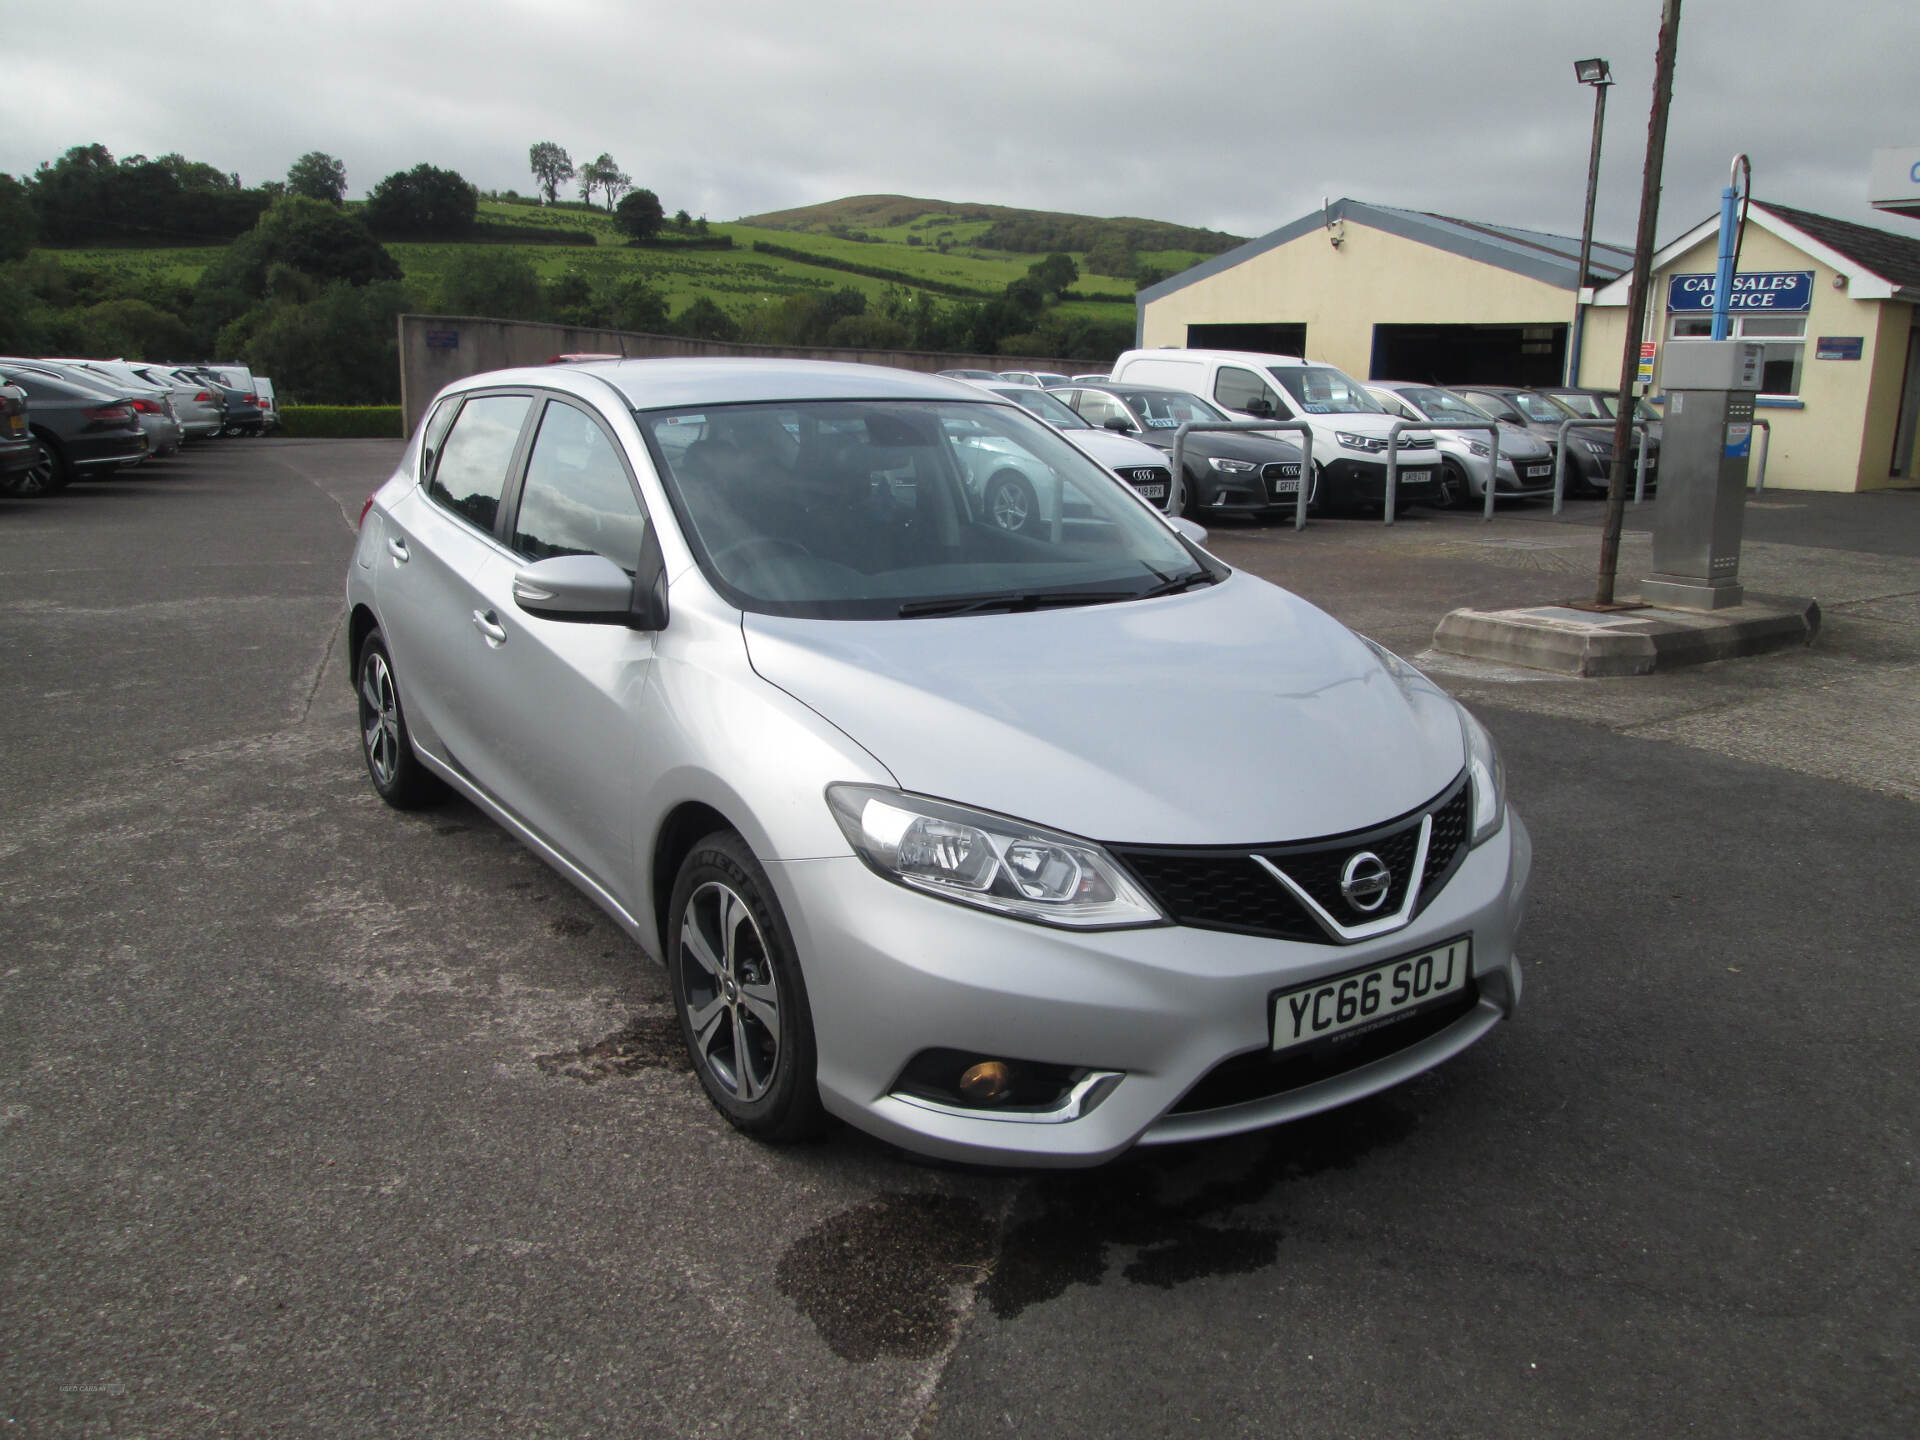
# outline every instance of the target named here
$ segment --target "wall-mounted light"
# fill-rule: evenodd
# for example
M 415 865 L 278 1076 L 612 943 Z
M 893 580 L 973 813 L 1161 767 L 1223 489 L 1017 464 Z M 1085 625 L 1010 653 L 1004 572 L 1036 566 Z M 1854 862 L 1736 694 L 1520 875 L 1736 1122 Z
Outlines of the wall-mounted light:
M 1330 202 L 1327 197 L 1323 197 L 1323 220 L 1331 246 L 1337 250 L 1344 241 L 1344 218 L 1334 216 L 1331 211 Z
M 1843 273 L 1836 273 L 1833 278 L 1832 283 L 1833 288 L 1837 290 L 1846 288 L 1849 282 L 1849 277 Z

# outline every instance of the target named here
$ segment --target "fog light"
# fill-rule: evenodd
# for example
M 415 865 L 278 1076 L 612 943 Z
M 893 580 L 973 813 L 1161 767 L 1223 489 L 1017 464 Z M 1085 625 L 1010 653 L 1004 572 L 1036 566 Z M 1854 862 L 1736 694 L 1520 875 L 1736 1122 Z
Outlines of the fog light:
M 969 1065 L 961 1074 L 957 1084 L 958 1093 L 966 1100 L 975 1104 L 998 1104 L 1011 1096 L 1014 1086 L 1013 1068 L 1006 1062 L 999 1060 L 988 1060 Z

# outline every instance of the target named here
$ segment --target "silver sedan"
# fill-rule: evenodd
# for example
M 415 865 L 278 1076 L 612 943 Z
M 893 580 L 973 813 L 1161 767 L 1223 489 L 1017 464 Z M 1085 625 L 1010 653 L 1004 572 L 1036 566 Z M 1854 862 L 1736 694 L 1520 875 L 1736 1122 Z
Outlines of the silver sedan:
M 499 371 L 462 380 L 437 396 L 394 474 L 369 499 L 346 580 L 363 756 L 377 793 L 402 808 L 461 793 L 579 887 L 665 965 L 682 1031 L 704 1091 L 730 1123 L 768 1141 L 809 1136 L 830 1114 L 915 1151 L 993 1164 L 1093 1165 L 1134 1146 L 1232 1134 L 1311 1114 L 1393 1085 L 1459 1053 L 1513 1011 L 1522 990 L 1515 944 L 1532 852 L 1491 741 L 1475 719 L 1416 671 L 1291 594 L 1228 566 L 1039 419 L 973 386 L 884 368 L 782 361 L 637 360 Z M 956 439 L 985 427 L 1063 496 L 1044 525 L 1013 534 L 982 512 Z

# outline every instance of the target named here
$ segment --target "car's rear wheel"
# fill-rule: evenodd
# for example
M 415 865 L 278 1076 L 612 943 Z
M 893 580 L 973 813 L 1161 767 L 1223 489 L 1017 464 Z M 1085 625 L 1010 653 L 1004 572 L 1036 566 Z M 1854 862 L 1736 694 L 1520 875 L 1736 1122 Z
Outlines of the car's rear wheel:
M 71 482 L 73 470 L 56 443 L 36 433 L 33 438 L 35 450 L 32 466 L 0 480 L 0 493 L 25 498 L 35 498 L 56 492 Z
M 825 1121 L 816 1083 L 817 1055 L 806 990 L 792 939 L 764 872 L 738 834 L 720 830 L 697 842 L 683 862 L 669 903 L 666 945 L 672 996 L 696 1075 L 712 1103 L 736 1129 L 760 1139 L 784 1143 L 818 1135 Z
M 356 687 L 363 756 L 375 790 L 387 804 L 402 810 L 420 808 L 442 801 L 449 793 L 445 783 L 425 768 L 414 751 L 401 703 L 390 656 L 378 629 L 371 631 L 362 642 L 356 665 Z
M 1017 533 L 1025 530 L 1037 518 L 1037 505 L 1033 489 L 1024 477 L 1012 470 L 1003 470 L 994 473 L 989 479 L 985 491 L 985 504 L 988 515 L 999 529 Z

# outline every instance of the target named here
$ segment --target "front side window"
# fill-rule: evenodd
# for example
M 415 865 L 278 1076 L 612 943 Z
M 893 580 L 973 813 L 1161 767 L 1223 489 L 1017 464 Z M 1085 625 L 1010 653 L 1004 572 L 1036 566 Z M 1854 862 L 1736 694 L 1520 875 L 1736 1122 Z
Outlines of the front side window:
M 1529 420 L 1542 423 L 1559 424 L 1570 418 L 1577 418 L 1573 411 L 1544 395 L 1523 393 L 1513 396 L 1513 403 Z
M 1465 391 L 1463 396 L 1476 407 L 1499 420 L 1515 424 L 1525 424 L 1525 419 L 1519 411 L 1503 397 L 1485 392 Z
M 500 500 L 531 398 L 523 395 L 486 395 L 467 399 L 454 420 L 432 472 L 428 493 L 434 500 L 485 531 L 493 530 Z
M 1121 392 L 1121 399 L 1149 430 L 1172 430 L 1184 423 L 1223 422 L 1235 419 L 1198 396 L 1175 390 Z
M 1425 412 L 1426 418 L 1436 421 L 1454 420 L 1464 423 L 1484 423 L 1493 417 L 1467 400 L 1436 387 L 1422 387 L 1401 392 L 1405 399 Z
M 1136 423 L 1119 401 L 1103 392 L 1093 391 L 1082 391 L 1076 393 L 1073 405 L 1080 415 L 1094 427 L 1103 427 L 1111 420 L 1119 420 L 1131 426 Z
M 1217 373 L 1213 393 L 1219 404 L 1229 410 L 1246 411 L 1252 408 L 1253 402 L 1262 402 L 1271 407 L 1273 398 L 1267 385 L 1254 372 L 1236 367 L 1223 366 Z
M 637 413 L 684 532 L 705 575 L 733 605 L 762 613 L 830 619 L 901 619 L 1117 602 L 1166 587 L 1210 582 L 1226 572 L 1172 531 L 1124 485 L 1052 428 L 1014 406 L 948 401 L 815 401 Z
M 529 458 L 513 529 L 513 549 L 533 560 L 565 555 L 596 554 L 610 558 L 630 574 L 636 571 L 645 530 L 645 517 L 612 441 L 596 422 L 574 406 L 558 401 L 548 401 Z
M 1553 397 L 1568 409 L 1582 418 L 1603 419 L 1612 418 L 1612 406 L 1603 403 L 1599 397 L 1576 392 L 1555 392 Z
M 996 387 L 996 393 L 1008 398 L 1057 428 L 1065 430 L 1083 430 L 1091 428 L 1085 420 L 1066 404 L 1054 392 L 1017 386 Z

